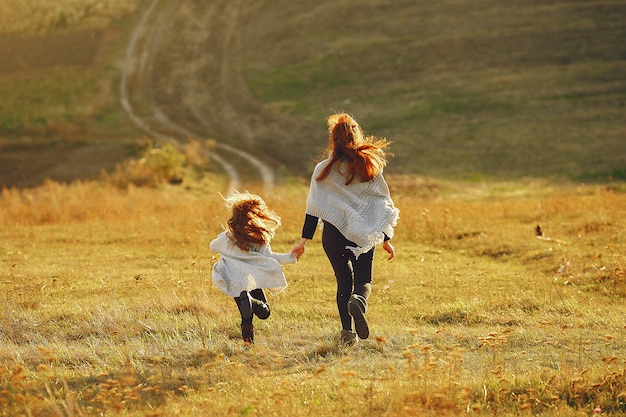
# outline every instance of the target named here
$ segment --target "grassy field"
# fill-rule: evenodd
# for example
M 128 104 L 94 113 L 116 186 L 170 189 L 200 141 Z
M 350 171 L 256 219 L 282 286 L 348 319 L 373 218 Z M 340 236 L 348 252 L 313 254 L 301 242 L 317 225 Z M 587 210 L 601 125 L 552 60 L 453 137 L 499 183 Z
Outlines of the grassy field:
M 225 26 L 219 16 L 231 16 L 242 44 L 230 61 L 240 63 L 249 97 L 241 99 L 244 108 L 238 118 L 256 117 L 250 130 L 265 141 L 254 145 L 256 152 L 282 156 L 275 164 L 288 166 L 303 175 L 316 149 L 325 145 L 325 116 L 336 110 L 354 114 L 367 132 L 392 139 L 396 156 L 389 172 L 466 180 L 510 179 L 532 177 L 587 181 L 625 180 L 626 133 L 623 118 L 626 99 L 626 25 L 621 17 L 626 14 L 622 1 L 577 2 L 554 0 L 545 2 L 519 1 L 507 6 L 495 1 L 472 3 L 448 0 L 426 5 L 402 1 L 357 3 L 352 0 L 320 1 L 311 6 L 280 0 L 258 3 L 235 9 L 218 1 L 215 7 L 225 7 L 211 23 L 217 27 Z M 132 152 L 137 132 L 123 114 L 117 95 L 121 67 L 130 33 L 142 14 L 137 2 L 107 2 L 107 8 L 92 0 L 68 0 L 62 2 L 21 2 L 19 8 L 6 1 L 0 4 L 0 145 L 0 172 L 3 185 L 33 186 L 48 177 L 67 182 L 73 175 L 54 169 L 31 169 L 14 161 L 26 153 L 45 156 L 51 148 L 66 153 L 100 153 L 106 145 L 120 160 Z M 195 27 L 198 35 L 220 40 L 230 35 L 224 32 L 200 32 L 206 5 L 193 1 L 171 8 L 173 24 L 164 33 L 175 38 L 185 29 L 185 41 L 204 49 L 202 40 L 192 39 Z M 152 94 L 164 100 L 158 106 L 184 118 L 187 96 L 176 96 L 166 88 L 157 88 Z M 164 42 L 155 71 L 177 62 L 178 42 Z M 195 86 L 219 84 L 212 71 L 200 72 L 191 64 L 181 69 L 196 77 Z M 216 129 L 220 137 L 237 145 L 238 131 L 227 124 Z M 216 105 L 207 117 L 219 126 L 225 106 Z M 219 60 L 222 45 L 209 43 L 205 56 Z M 176 67 L 163 74 L 167 86 L 175 83 Z M 253 106 L 254 100 L 260 100 L 270 111 Z M 95 139 L 101 142 L 100 149 L 87 148 Z M 263 119 L 272 110 L 283 117 Z M 285 152 L 284 147 L 295 147 L 303 151 Z M 288 126 L 295 130 L 293 135 L 283 135 Z M 110 170 L 113 164 L 109 161 L 99 165 Z M 79 174 L 86 166 L 73 166 Z M 206 94 L 226 94 L 221 89 Z M 64 163 L 80 160 L 79 154 Z M 209 113 L 203 106 L 195 111 Z
M 80 178 L 97 178 L 102 169 L 112 171 L 116 164 L 137 153 L 138 133 L 132 128 L 119 104 L 118 95 L 119 63 L 128 40 L 128 34 L 133 22 L 131 13 L 137 8 L 138 1 L 114 1 L 100 2 L 85 0 L 43 1 L 30 0 L 21 2 L 0 1 L 0 123 L 0 182 L 2 186 L 32 187 L 41 184 L 47 177 L 60 181 L 70 181 Z
M 395 155 L 386 174 L 401 218 L 394 241 L 398 254 L 392 262 L 377 252 L 369 318 L 373 336 L 348 349 L 336 345 L 340 328 L 334 300 L 335 282 L 317 235 L 298 264 L 284 266 L 289 288 L 270 299 L 272 317 L 256 324 L 256 345 L 248 350 L 241 341 L 235 303 L 212 285 L 209 272 L 216 259 L 207 246 L 229 218 L 220 196 L 229 182 L 190 145 L 185 156 L 150 148 L 128 121 L 118 103 L 119 70 L 128 37 L 145 2 L 80 0 L 11 2 L 0 0 L 0 306 L 0 416 L 314 416 L 531 415 L 557 416 L 626 415 L 626 212 L 624 103 L 626 99 L 624 3 L 616 1 L 482 2 L 439 1 L 435 3 L 319 1 L 306 9 L 296 1 L 256 2 L 241 10 L 245 75 L 251 95 L 310 130 L 295 130 L 306 141 L 325 142 L 325 116 L 334 110 L 354 113 L 368 133 L 390 138 Z M 283 172 L 272 191 L 250 184 L 284 220 L 272 245 L 275 251 L 288 251 L 300 237 L 308 180 Z M 173 171 L 184 178 L 182 187 L 158 182 Z M 309 163 L 313 155 L 293 151 L 293 165 Z
M 505 5 L 497 1 L 463 2 L 448 0 L 427 4 L 404 1 L 322 1 L 309 8 L 284 0 L 258 6 L 248 18 L 247 78 L 254 94 L 291 115 L 316 123 L 333 111 L 345 111 L 355 114 L 369 132 L 393 139 L 396 156 L 392 171 L 448 178 L 512 178 L 529 176 L 596 179 L 625 178 L 626 132 L 623 128 L 626 98 L 626 26 L 622 18 L 626 13 L 624 2 L 518 1 Z M 267 28 L 268 20 L 282 24 Z
M 210 283 L 210 268 L 215 259 L 207 247 L 229 217 L 216 190 L 224 185 L 217 177 L 179 187 L 121 189 L 97 181 L 66 186 L 51 182 L 29 191 L 4 191 L 0 200 L 1 301 L 0 340 L 0 415 L 125 415 L 129 416 L 318 415 L 374 416 L 451 415 L 591 415 L 596 408 L 606 415 L 626 415 L 626 324 L 625 189 L 606 186 L 553 187 L 546 182 L 494 183 L 459 188 L 456 183 L 391 176 L 389 181 L 402 217 L 395 239 L 398 257 L 389 264 L 381 252 L 376 256 L 374 286 L 369 315 L 373 336 L 348 350 L 336 346 L 340 327 L 334 302 L 334 280 L 317 235 L 298 264 L 284 267 L 290 288 L 269 300 L 274 312 L 268 321 L 258 322 L 255 348 L 245 349 L 239 333 L 236 305 Z M 273 243 L 275 251 L 288 251 L 299 238 L 307 186 L 294 184 L 266 193 L 268 204 L 283 216 L 283 225 Z M 543 240 L 534 236 L 537 224 L 543 229 Z

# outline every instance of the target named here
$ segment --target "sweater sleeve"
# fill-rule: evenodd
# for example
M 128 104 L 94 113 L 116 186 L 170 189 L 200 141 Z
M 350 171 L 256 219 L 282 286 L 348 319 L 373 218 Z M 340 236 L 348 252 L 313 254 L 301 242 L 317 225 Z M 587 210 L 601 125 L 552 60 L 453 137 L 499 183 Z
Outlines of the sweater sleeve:
M 303 226 L 301 238 L 312 239 L 316 231 L 319 218 L 308 214 L 306 214 L 305 221 Z
M 271 248 L 270 244 L 267 244 L 258 248 L 258 252 L 265 256 L 269 257 L 275 260 L 280 264 L 288 264 L 297 262 L 297 258 L 290 253 L 282 253 L 274 252 Z

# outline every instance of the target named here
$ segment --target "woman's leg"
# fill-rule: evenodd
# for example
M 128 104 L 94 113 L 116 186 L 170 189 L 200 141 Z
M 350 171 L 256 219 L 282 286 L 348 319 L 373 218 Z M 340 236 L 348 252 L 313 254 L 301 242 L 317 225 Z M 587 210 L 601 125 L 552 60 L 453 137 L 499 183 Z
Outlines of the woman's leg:
M 352 262 L 354 277 L 354 288 L 352 293 L 361 297 L 365 300 L 369 298 L 372 288 L 372 279 L 373 263 L 375 248 L 366 253 L 360 255 L 358 259 L 354 258 L 353 257 Z
M 345 247 L 354 244 L 349 241 L 332 225 L 325 221 L 322 237 L 322 245 L 334 271 L 337 282 L 337 286 L 336 301 L 343 330 L 352 331 L 352 318 L 348 311 L 348 301 L 352 293 L 353 285 L 353 274 L 351 260 L 351 252 Z
M 367 339 L 369 336 L 369 327 L 365 315 L 367 308 L 367 300 L 371 292 L 371 286 L 374 249 L 362 255 L 357 259 L 355 257 L 352 262 L 354 273 L 354 290 L 348 302 L 348 310 L 353 319 L 356 332 L 361 339 Z

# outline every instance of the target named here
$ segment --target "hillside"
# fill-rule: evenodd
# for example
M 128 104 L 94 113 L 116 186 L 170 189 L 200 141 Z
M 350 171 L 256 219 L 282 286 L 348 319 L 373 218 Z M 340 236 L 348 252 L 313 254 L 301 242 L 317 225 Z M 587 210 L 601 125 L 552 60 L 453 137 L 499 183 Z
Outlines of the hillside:
M 408 2 L 319 1 L 305 6 L 283 0 L 247 5 L 223 1 L 156 2 L 146 47 L 150 69 L 130 85 L 143 88 L 134 98 L 137 111 L 155 123 L 166 119 L 201 139 L 211 138 L 247 150 L 277 168 L 305 177 L 326 140 L 324 121 L 329 112 L 344 111 L 354 114 L 368 133 L 392 139 L 395 156 L 388 172 L 456 179 L 535 177 L 584 180 L 626 177 L 626 134 L 623 118 L 626 95 L 626 21 L 626 5 L 618 1 L 592 2 L 484 2 L 469 4 L 455 0 L 427 4 Z M 40 23 L 35 35 L 22 27 L 0 34 L 0 92 L 5 99 L 0 107 L 1 180 L 4 185 L 33 185 L 48 177 L 64 180 L 94 175 L 102 168 L 111 169 L 115 162 L 134 154 L 146 134 L 131 124 L 119 105 L 119 80 L 129 40 L 149 5 L 145 3 L 108 13 L 113 16 L 99 25 L 84 25 L 89 14 L 48 27 Z
M 285 0 L 260 7 L 248 16 L 247 77 L 254 93 L 284 112 L 314 122 L 333 110 L 353 112 L 370 132 L 393 139 L 396 156 L 391 171 L 449 177 L 532 176 L 625 178 L 626 134 L 624 122 L 626 95 L 626 5 L 622 2 L 517 1 L 512 3 L 446 1 L 430 3 L 404 1 L 359 3 L 351 1 L 324 1 L 306 10 Z M 281 22 L 270 29 L 266 21 Z

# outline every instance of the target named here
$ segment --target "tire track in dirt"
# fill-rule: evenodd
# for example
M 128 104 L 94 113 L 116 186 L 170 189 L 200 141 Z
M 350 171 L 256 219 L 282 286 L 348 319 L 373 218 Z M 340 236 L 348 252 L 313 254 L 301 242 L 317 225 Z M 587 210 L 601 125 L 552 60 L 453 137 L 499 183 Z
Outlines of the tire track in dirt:
M 230 24 L 226 34 L 218 45 L 222 55 L 218 68 L 221 74 L 220 82 L 231 82 L 230 52 L 233 48 L 233 37 L 237 29 L 237 18 L 240 2 L 234 8 L 232 2 L 214 3 L 205 11 L 199 30 L 199 36 L 195 36 L 196 44 L 191 48 L 192 52 L 173 60 L 174 64 L 180 61 L 182 70 L 176 71 L 175 64 L 172 73 L 176 78 L 175 86 L 182 84 L 187 94 L 182 99 L 196 120 L 193 128 L 183 126 L 184 120 L 180 121 L 180 112 L 170 116 L 160 104 L 155 91 L 164 86 L 156 85 L 159 81 L 155 74 L 158 64 L 157 56 L 161 50 L 167 50 L 168 37 L 177 32 L 172 29 L 173 15 L 180 10 L 182 5 L 180 0 L 169 1 L 153 0 L 134 29 L 128 47 L 120 84 L 120 94 L 122 107 L 132 122 L 142 131 L 156 140 L 182 148 L 185 141 L 206 136 L 196 132 L 199 127 L 206 131 L 211 124 L 204 119 L 211 116 L 203 112 L 193 98 L 199 90 L 201 72 L 193 69 L 203 62 L 202 33 L 210 29 L 210 25 L 225 9 L 236 14 L 228 17 Z M 238 158 L 256 169 L 266 187 L 271 187 L 274 183 L 274 175 L 272 169 L 256 157 L 241 149 L 218 141 L 213 149 L 204 149 L 207 155 L 223 168 L 230 179 L 229 193 L 242 187 L 241 174 L 232 161 Z M 222 113 L 217 117 L 226 117 L 230 120 L 236 121 L 241 119 L 225 97 L 212 97 L 213 100 L 222 100 Z M 253 140 L 252 130 L 245 124 L 240 122 L 236 131 L 244 144 Z

